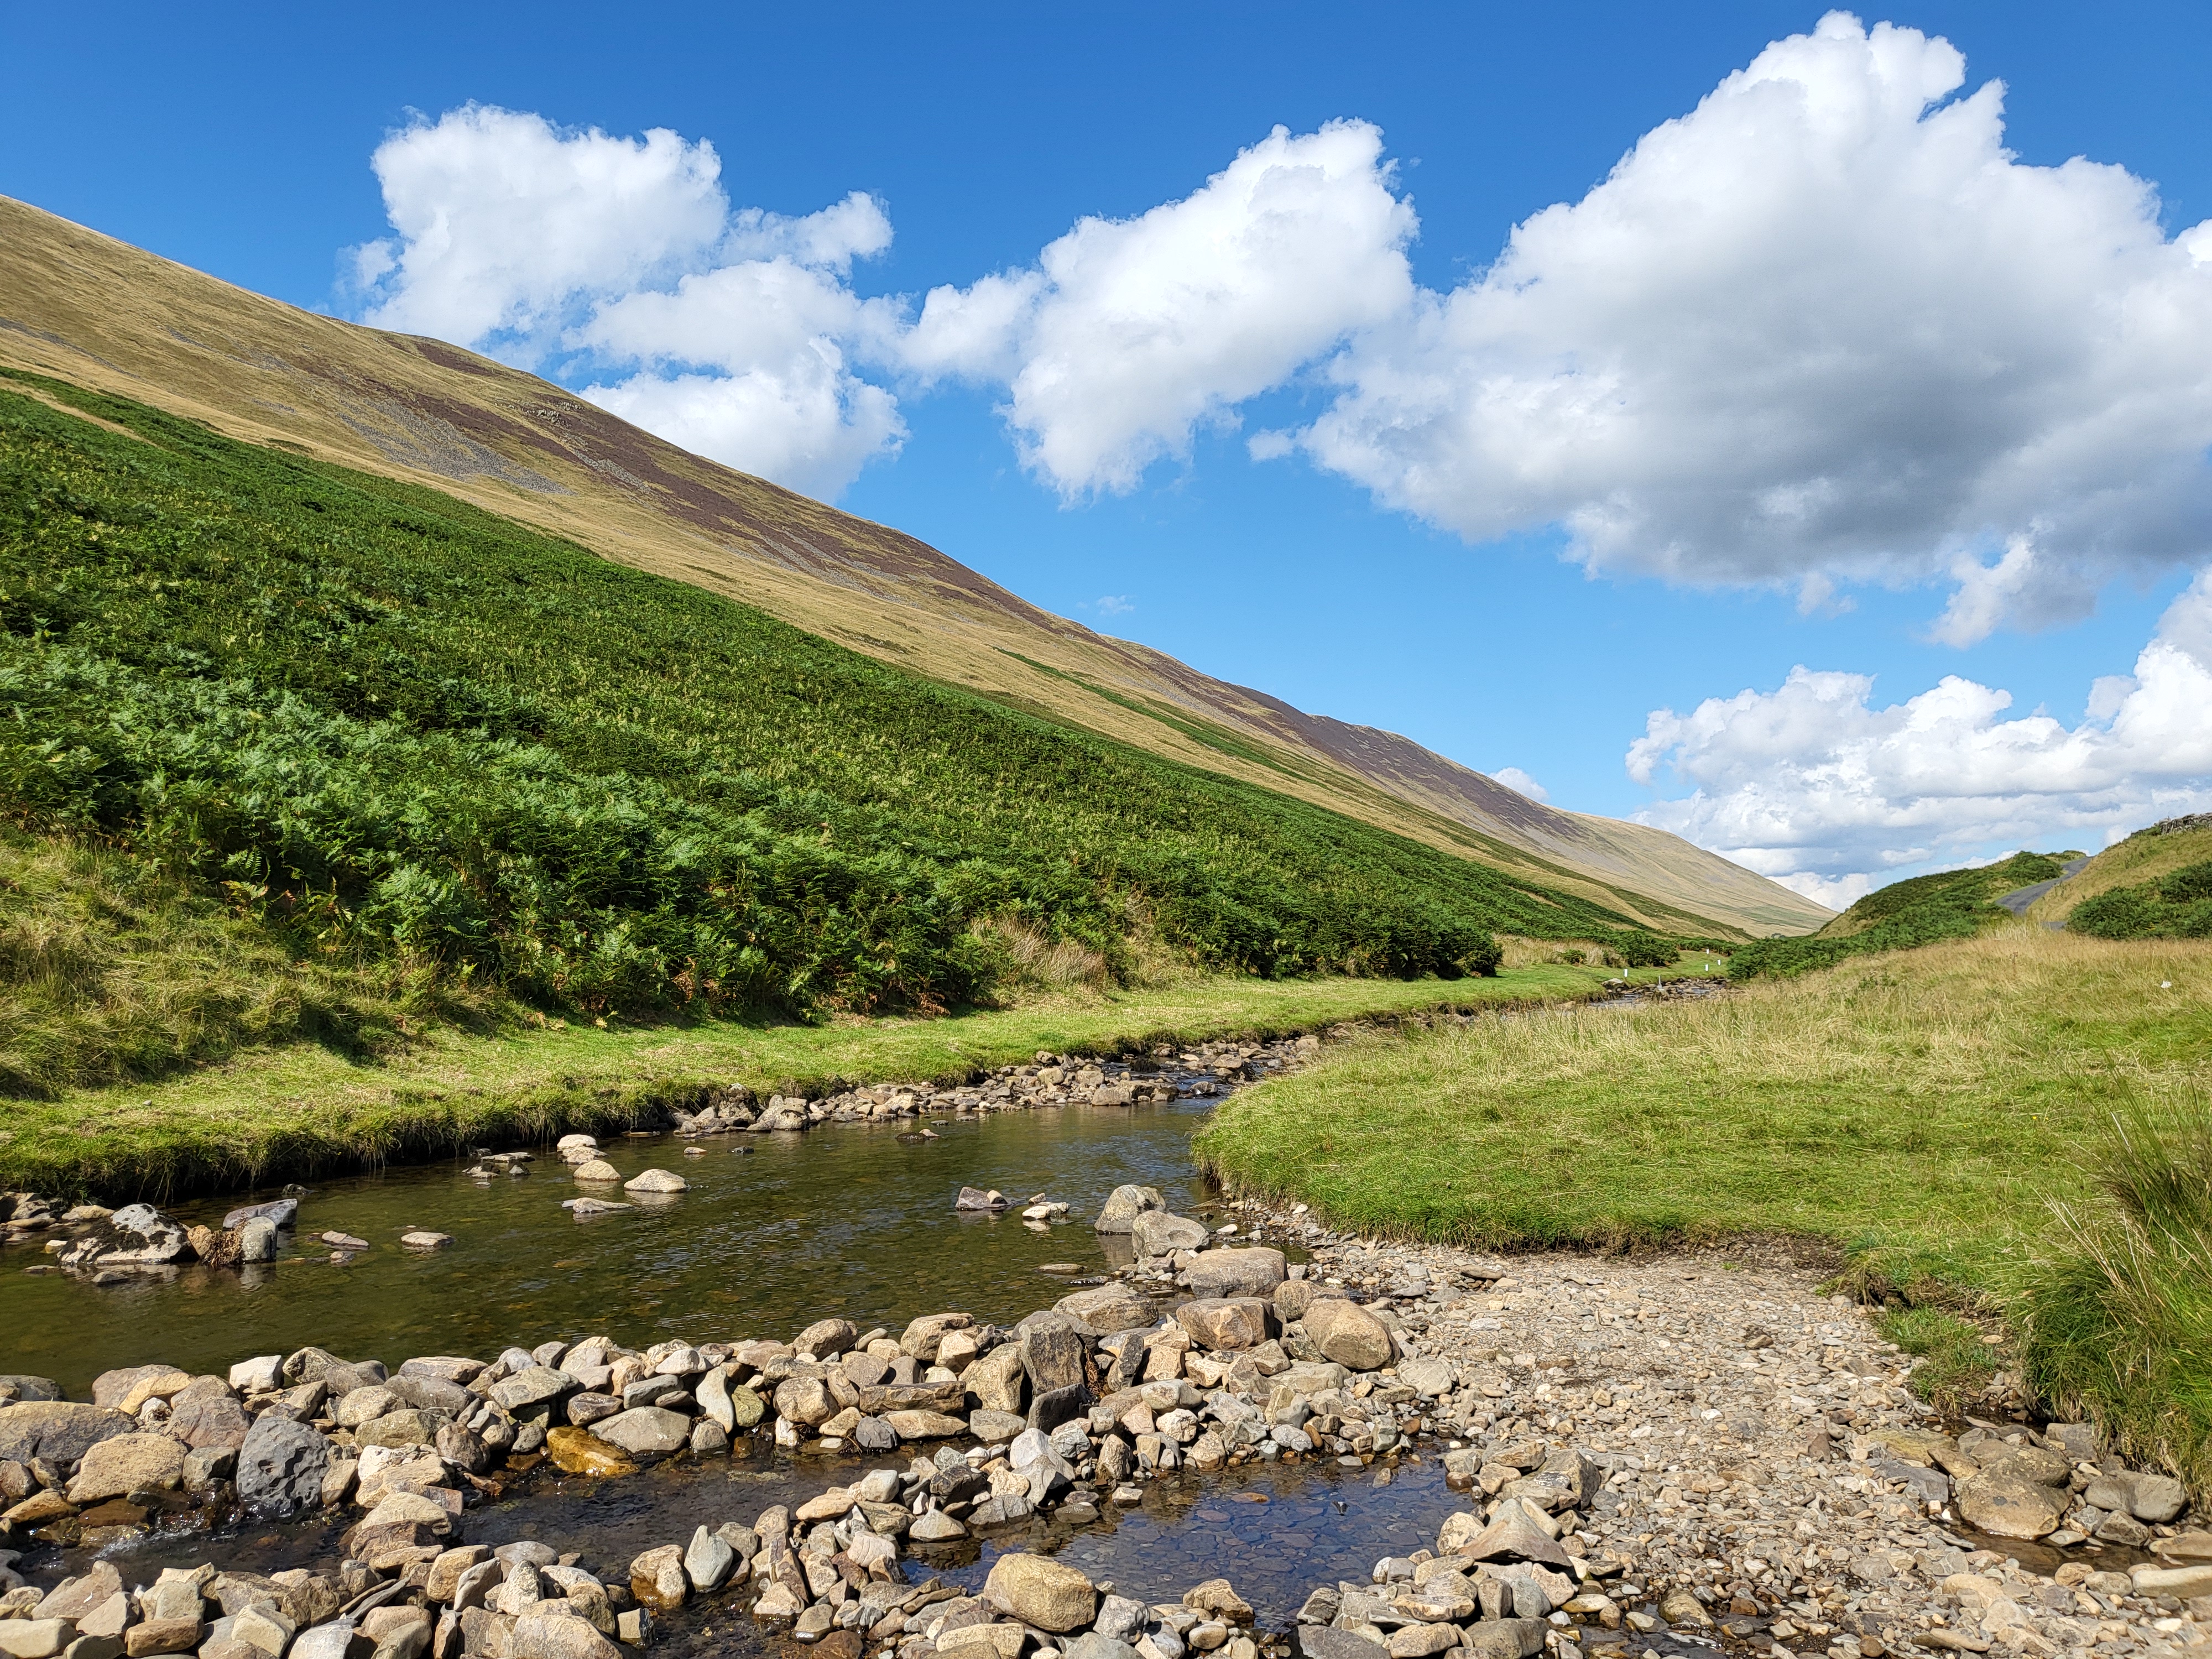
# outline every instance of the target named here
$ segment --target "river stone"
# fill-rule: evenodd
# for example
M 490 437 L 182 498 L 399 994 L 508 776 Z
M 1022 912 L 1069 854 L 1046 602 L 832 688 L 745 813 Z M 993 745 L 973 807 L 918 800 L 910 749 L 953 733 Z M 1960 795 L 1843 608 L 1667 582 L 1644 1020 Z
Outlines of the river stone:
M 320 1502 L 324 1476 L 331 1459 L 328 1443 L 311 1426 L 270 1412 L 255 1421 L 240 1448 L 235 1483 L 240 1501 L 250 1506 L 281 1512 L 314 1506 Z
M 1124 1641 L 1093 1631 L 1082 1633 L 1063 1647 L 1064 1659 L 1138 1659 L 1137 1650 Z
M 1209 1250 L 1200 1255 L 1189 1267 L 1184 1279 L 1194 1295 L 1200 1297 L 1271 1297 L 1287 1275 L 1282 1252 L 1268 1247 L 1249 1247 L 1241 1249 Z
M 656 1611 L 667 1613 L 683 1606 L 690 1589 L 683 1565 L 683 1547 L 671 1544 L 646 1551 L 634 1559 L 629 1569 L 629 1583 L 632 1593 L 641 1603 Z
M 1306 1334 L 1325 1357 L 1357 1371 L 1376 1370 L 1390 1363 L 1394 1352 L 1389 1328 L 1373 1314 L 1351 1301 L 1333 1299 L 1316 1303 L 1308 1309 L 1304 1322 Z
M 1135 1214 L 1129 1230 L 1134 1249 L 1141 1255 L 1165 1255 L 1181 1250 L 1203 1249 L 1210 1237 L 1207 1228 L 1201 1223 L 1161 1210 L 1146 1210 Z
M 1153 1188 L 1127 1184 L 1116 1188 L 1109 1195 L 1094 1224 L 1094 1231 L 1103 1234 L 1127 1234 L 1131 1232 L 1135 1217 L 1143 1212 L 1164 1211 L 1165 1206 L 1160 1193 Z
M 766 1413 L 766 1402 L 757 1392 L 747 1386 L 733 1386 L 728 1390 L 732 1417 L 731 1433 L 747 1432 L 757 1426 Z
M 0 1374 L 0 1388 L 11 1390 L 15 1399 L 21 1401 L 53 1401 L 62 1399 L 62 1391 L 58 1382 L 52 1379 L 23 1374 Z
M 82 1576 L 65 1578 L 39 1601 L 30 1612 L 33 1618 L 82 1620 L 124 1589 L 119 1571 L 111 1562 L 94 1561 Z
M 2165 1475 L 2129 1472 L 2093 1480 L 2082 1498 L 2093 1507 L 2112 1511 L 2123 1511 L 2141 1521 L 2154 1523 L 2169 1522 L 2180 1513 L 2187 1501 L 2186 1491 L 2180 1482 Z
M 1183 1304 L 1174 1310 L 1177 1322 L 1195 1341 L 1211 1349 L 1237 1351 L 1256 1347 L 1269 1339 L 1269 1304 L 1255 1297 L 1200 1299 Z
M 1126 1285 L 1116 1281 L 1073 1292 L 1054 1303 L 1054 1310 L 1082 1321 L 1095 1331 L 1104 1334 L 1122 1330 L 1147 1328 L 1156 1322 L 1152 1308 Z
M 2134 1595 L 2147 1597 L 2170 1595 L 2184 1601 L 2212 1593 L 2212 1566 L 2202 1565 L 2177 1568 L 2157 1568 L 2143 1563 L 2130 1571 Z
M 1041 1391 L 1060 1389 L 1085 1381 L 1085 1346 L 1068 1316 L 1041 1314 L 1022 1322 L 1018 1346 L 1023 1368 L 1033 1389 Z
M 434 1251 L 449 1247 L 454 1242 L 451 1235 L 430 1230 L 412 1230 L 402 1234 L 399 1242 L 403 1248 L 417 1251 Z
M 916 1409 L 891 1411 L 883 1413 L 882 1419 L 902 1441 L 951 1437 L 963 1435 L 968 1429 L 964 1419 L 940 1412 Z
M 613 1184 L 620 1182 L 622 1178 L 616 1167 L 602 1159 L 594 1158 L 577 1165 L 573 1171 L 573 1179 L 579 1183 Z
M 734 1565 L 734 1553 L 730 1544 L 702 1526 L 697 1527 L 682 1559 L 683 1569 L 692 1591 L 704 1595 L 719 1589 Z
M 817 1321 L 802 1331 L 793 1341 L 793 1352 L 811 1358 L 842 1353 L 852 1348 L 859 1334 L 858 1328 L 850 1321 L 837 1316 Z
M 2073 1469 L 2069 1460 L 2043 1447 L 2023 1445 L 2016 1448 L 1998 1443 L 1982 1446 L 1973 1460 L 1982 1469 L 2001 1469 L 2010 1477 L 2043 1486 L 2066 1486 Z
M 959 1379 L 979 1410 L 1018 1415 L 1024 1408 L 1026 1375 L 1019 1343 L 1007 1343 L 995 1348 L 972 1362 Z
M 520 1413 L 579 1391 L 577 1381 L 565 1372 L 534 1364 L 491 1386 L 489 1398 L 510 1413 Z
M 21 1402 L 0 1407 L 0 1459 L 27 1466 L 40 1459 L 65 1474 L 72 1472 L 88 1448 L 102 1440 L 136 1431 L 137 1424 L 118 1411 L 88 1404 L 58 1401 Z
M 471 1358 L 453 1356 L 421 1356 L 404 1361 L 397 1375 L 402 1378 L 421 1377 L 447 1382 L 465 1388 L 487 1368 L 485 1363 Z
M 1397 1368 L 1400 1383 L 1413 1389 L 1424 1399 L 1438 1399 L 1450 1393 L 1459 1381 L 1459 1369 L 1451 1361 L 1438 1358 L 1411 1358 L 1401 1361 Z
M 998 1189 L 983 1189 L 963 1185 L 956 1197 L 954 1206 L 956 1210 L 968 1212 L 995 1212 L 1009 1207 L 1009 1200 Z
M 2000 1537 L 2023 1540 L 2038 1539 L 2056 1529 L 2061 1519 L 2058 1495 L 2051 1489 L 2007 1473 L 2002 1466 L 1970 1476 L 1958 1484 L 1956 1497 L 1960 1515 L 1971 1528 Z
M 279 1228 L 289 1228 L 294 1225 L 298 1210 L 298 1200 L 289 1198 L 234 1208 L 225 1215 L 221 1224 L 223 1231 L 234 1231 L 254 1220 L 264 1220 Z
M 388 1413 L 361 1425 L 354 1431 L 356 1447 L 430 1447 L 435 1444 L 439 1431 L 453 1421 L 450 1413 L 409 1409 Z
M 817 1377 L 788 1377 L 776 1386 L 773 1398 L 778 1416 L 810 1428 L 817 1427 L 837 1413 L 839 1407 L 826 1382 Z
M 683 1449 L 689 1441 L 691 1420 L 675 1412 L 647 1405 L 623 1412 L 594 1425 L 592 1431 L 598 1437 L 637 1456 L 661 1456 Z
M 164 1362 L 109 1370 L 94 1378 L 92 1389 L 92 1403 L 135 1416 L 149 1397 L 170 1398 L 191 1382 L 190 1375 Z
M 67 1491 L 70 1502 L 82 1505 L 119 1497 L 138 1489 L 173 1490 L 180 1482 L 186 1447 L 163 1433 L 137 1433 L 113 1437 L 88 1447 Z
M 238 1261 L 243 1263 L 265 1263 L 277 1260 L 279 1247 L 277 1231 L 274 1224 L 265 1218 L 257 1218 L 246 1221 L 238 1231 Z
M 1090 1624 L 1096 1612 L 1097 1593 L 1089 1578 L 1077 1568 L 1051 1559 L 1020 1552 L 1009 1552 L 994 1562 L 983 1589 L 982 1599 L 1024 1623 L 1056 1633 L 1069 1632 Z
M 1475 1517 L 1457 1516 L 1448 1518 L 1439 1539 L 1439 1553 L 1456 1554 L 1474 1563 L 1522 1561 L 1540 1563 L 1572 1572 L 1572 1558 L 1517 1504 L 1503 1507 L 1497 1518 L 1462 1542 L 1448 1543 Z
M 75 1626 L 70 1621 L 56 1619 L 0 1620 L 0 1655 L 9 1656 L 9 1659 L 46 1659 L 60 1655 L 76 1638 Z
M 1529 1659 L 1543 1651 L 1545 1638 L 1551 1627 L 1543 1620 L 1509 1618 L 1483 1620 L 1468 1626 L 1462 1638 L 1468 1659 Z
M 998 1444 L 1009 1441 L 1023 1431 L 1026 1425 L 1024 1417 L 1016 1413 L 980 1408 L 970 1413 L 968 1420 L 969 1434 L 983 1444 Z
M 704 1418 L 717 1425 L 726 1434 L 735 1428 L 735 1419 L 728 1383 L 732 1368 L 726 1364 L 711 1370 L 700 1378 L 693 1391 Z M 575 1418 L 573 1401 L 570 1408 L 572 1420 Z
M 401 1407 L 399 1396 L 386 1387 L 376 1385 L 350 1391 L 340 1398 L 332 1413 L 338 1427 L 352 1430 Z
M 580 1427 L 563 1425 L 547 1431 L 546 1449 L 557 1467 L 572 1474 L 611 1477 L 635 1474 L 637 1466 L 620 1448 Z
M 533 1659 L 621 1659 L 621 1650 L 584 1616 L 556 1601 L 542 1603 L 516 1620 L 507 1651 Z M 380 1656 L 386 1651 L 381 1646 L 375 1651 Z
M 623 1189 L 628 1192 L 647 1194 L 679 1193 L 688 1190 L 688 1182 L 670 1171 L 655 1168 L 647 1170 L 623 1183 Z
M 1316 1300 L 1332 1297 L 1341 1299 L 1346 1294 L 1341 1288 L 1322 1285 L 1310 1279 L 1286 1279 L 1275 1288 L 1272 1299 L 1279 1320 L 1285 1323 L 1303 1319 L 1310 1304 Z
M 899 1340 L 900 1352 L 931 1364 L 935 1361 L 945 1334 L 952 1330 L 972 1328 L 973 1316 L 964 1312 L 946 1312 L 920 1316 L 910 1322 Z
M 947 1542 L 967 1537 L 968 1530 L 960 1522 L 935 1509 L 932 1509 L 913 1521 L 908 1534 L 912 1541 L 922 1544 Z

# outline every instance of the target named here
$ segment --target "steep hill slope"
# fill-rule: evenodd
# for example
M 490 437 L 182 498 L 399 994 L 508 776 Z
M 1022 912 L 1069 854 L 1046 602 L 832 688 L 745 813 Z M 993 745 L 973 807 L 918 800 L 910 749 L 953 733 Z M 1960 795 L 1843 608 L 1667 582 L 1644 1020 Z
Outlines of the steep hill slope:
M 635 570 L 433 490 L 242 442 L 121 398 L 0 369 L 0 1094 L 51 1092 L 307 1038 L 371 1048 L 411 1022 L 580 1012 L 594 1016 L 935 1009 L 1046 983 L 1130 981 L 1151 958 L 1234 975 L 1462 976 L 1496 970 L 1495 932 L 1640 945 L 1634 917 L 1370 824 L 881 663 L 699 587 Z
M 1036 608 L 915 539 L 684 453 L 536 378 L 438 342 L 361 328 L 259 297 L 10 199 L 0 197 L 0 362 L 148 403 L 239 438 L 436 488 L 492 512 L 574 540 L 601 556 L 738 599 L 802 629 L 890 663 L 1191 764 L 1329 808 L 1670 932 L 1796 933 L 1821 925 L 1829 913 L 1793 893 L 1659 830 L 1544 807 L 1394 734 L 1310 715 L 1261 694 L 1212 679 L 1154 650 L 1106 637 Z

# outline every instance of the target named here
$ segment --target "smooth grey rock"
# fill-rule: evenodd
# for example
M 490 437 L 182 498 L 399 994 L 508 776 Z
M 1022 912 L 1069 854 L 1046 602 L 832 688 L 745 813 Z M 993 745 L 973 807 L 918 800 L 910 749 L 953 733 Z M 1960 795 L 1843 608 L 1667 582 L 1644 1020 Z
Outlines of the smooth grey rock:
M 1281 1252 L 1270 1247 L 1209 1250 L 1200 1255 L 1186 1272 L 1185 1279 L 1194 1296 L 1201 1297 L 1258 1297 L 1270 1298 L 1285 1279 L 1285 1261 Z
M 1154 1188 L 1127 1184 L 1116 1188 L 1109 1195 L 1094 1224 L 1094 1231 L 1103 1234 L 1130 1234 L 1135 1217 L 1142 1212 L 1163 1211 L 1165 1207 L 1161 1194 Z
M 683 1567 L 694 1593 L 708 1593 L 719 1589 L 734 1565 L 734 1553 L 730 1544 L 702 1526 L 697 1527 L 683 1558 Z
M 679 1413 L 657 1407 L 647 1406 L 621 1412 L 592 1425 L 592 1434 L 636 1456 L 665 1456 L 684 1449 L 689 1443 L 692 1422 Z
M 1130 1230 L 1133 1244 L 1140 1255 L 1170 1255 L 1179 1250 L 1202 1250 L 1211 1237 L 1204 1224 L 1161 1210 L 1139 1212 L 1133 1219 Z
M 1295 1632 L 1298 1650 L 1307 1659 L 1389 1659 L 1388 1649 L 1382 1644 L 1357 1633 L 1326 1626 L 1298 1625 Z

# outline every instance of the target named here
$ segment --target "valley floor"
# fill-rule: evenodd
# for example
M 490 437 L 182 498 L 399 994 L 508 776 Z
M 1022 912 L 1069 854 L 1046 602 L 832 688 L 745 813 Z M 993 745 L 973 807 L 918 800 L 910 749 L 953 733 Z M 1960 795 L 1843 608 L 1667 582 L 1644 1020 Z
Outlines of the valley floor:
M 842 1019 L 818 1024 L 719 1023 L 603 1030 L 576 1023 L 483 1036 L 436 1030 L 381 1063 L 364 1063 L 311 1042 L 258 1048 L 155 1084 L 131 1084 L 0 1105 L 0 1186 L 122 1201 L 141 1193 L 165 1197 L 350 1165 L 446 1155 L 477 1144 L 507 1144 L 636 1121 L 698 1085 L 743 1084 L 760 1093 L 809 1089 L 836 1076 L 863 1082 L 927 1080 L 1033 1059 L 1037 1053 L 1110 1054 L 1244 1035 L 1267 1036 L 1428 1012 L 1557 1003 L 1602 995 L 1607 969 L 1550 964 L 1458 980 L 1194 978 L 1164 987 L 1105 994 L 1067 994 L 996 1011 L 930 1019 Z M 1640 982 L 1662 975 L 1640 969 L 1626 976 Z
M 2110 944 L 2025 926 L 1968 940 L 1863 958 L 1795 979 L 1759 981 L 1721 997 L 1373 1034 L 1324 1054 L 1316 1066 L 1242 1093 L 1199 1132 L 1200 1157 L 1236 1191 L 1304 1203 L 1334 1225 L 1373 1235 L 1505 1249 L 1566 1246 L 1605 1251 L 1769 1236 L 1820 1241 L 1838 1254 L 1844 1285 L 1891 1308 L 1884 1328 L 1934 1360 L 1921 1380 L 1956 1400 L 1983 1388 L 2002 1357 L 2107 1422 L 2124 1447 L 2205 1485 L 2211 1434 L 2202 1355 L 2212 1352 L 2197 1288 L 2212 1230 L 2212 1144 L 2203 1110 L 2212 1085 L 2212 944 L 2175 941 Z M 2012 1348 L 1990 1347 L 1971 1320 L 2009 1329 Z

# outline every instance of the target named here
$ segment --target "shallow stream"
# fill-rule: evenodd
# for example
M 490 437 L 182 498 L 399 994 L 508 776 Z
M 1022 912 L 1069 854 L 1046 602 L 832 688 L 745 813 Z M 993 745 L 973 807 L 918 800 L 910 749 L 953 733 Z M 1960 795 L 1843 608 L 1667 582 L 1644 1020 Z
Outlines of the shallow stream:
M 915 1121 L 830 1125 L 808 1133 L 724 1136 L 688 1142 L 668 1134 L 611 1139 L 603 1153 L 627 1177 L 652 1166 L 681 1174 L 690 1190 L 660 1199 L 613 1194 L 635 1208 L 578 1220 L 560 1205 L 580 1193 L 565 1165 L 546 1152 L 523 1177 L 470 1178 L 467 1160 L 325 1182 L 305 1198 L 278 1262 L 246 1270 L 191 1267 L 117 1286 L 21 1270 L 43 1259 L 18 1246 L 0 1264 L 0 1370 L 51 1376 L 79 1399 L 104 1370 L 162 1359 L 191 1372 L 225 1372 L 234 1360 L 313 1345 L 393 1366 L 416 1354 L 494 1356 L 502 1346 L 605 1334 L 624 1344 L 781 1338 L 833 1314 L 896 1331 L 915 1315 L 953 1309 L 1008 1324 L 1066 1294 L 1066 1280 L 1038 1271 L 1048 1263 L 1104 1272 L 1109 1246 L 1088 1224 L 1116 1184 L 1156 1185 L 1179 1213 L 1204 1214 L 1211 1202 L 1191 1164 L 1188 1137 L 1212 1101 L 1143 1108 L 1067 1107 L 931 1121 L 938 1138 L 911 1140 Z M 1049 1227 L 951 1208 L 963 1184 L 1067 1201 L 1068 1215 Z M 180 1220 L 217 1222 L 227 1210 L 274 1191 L 178 1207 Z M 452 1235 L 451 1246 L 425 1254 L 400 1248 L 400 1235 L 418 1228 Z M 330 1231 L 368 1241 L 368 1249 L 338 1260 L 317 1238 Z

